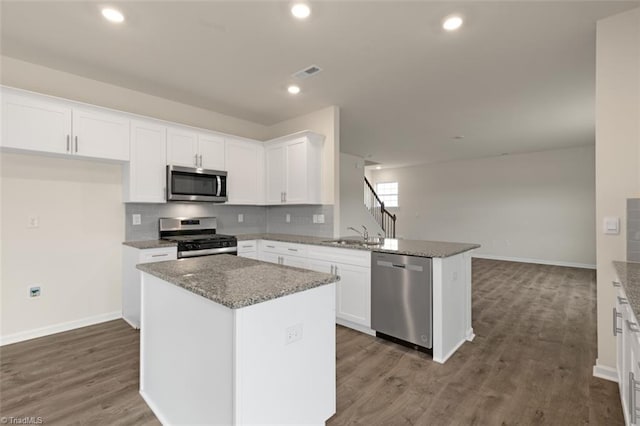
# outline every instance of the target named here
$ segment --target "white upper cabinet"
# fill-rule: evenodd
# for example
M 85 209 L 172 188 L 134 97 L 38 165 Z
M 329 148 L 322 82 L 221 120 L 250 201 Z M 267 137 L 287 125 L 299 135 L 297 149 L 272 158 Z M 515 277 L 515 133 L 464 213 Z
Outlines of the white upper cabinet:
M 2 147 L 53 153 L 70 153 L 71 139 L 71 117 L 72 111 L 71 106 L 42 98 L 3 93 L 2 136 Z
M 266 158 L 266 196 L 267 204 L 320 204 L 322 199 L 321 186 L 322 162 L 322 148 L 325 136 L 306 131 L 267 142 L 265 146 Z
M 72 120 L 73 124 L 73 154 L 88 157 L 124 161 L 129 161 L 130 127 L 130 120 L 117 114 L 87 109 L 73 108 Z
M 198 135 L 198 142 L 200 166 L 205 169 L 225 171 L 225 141 L 223 137 L 218 135 L 202 133 Z
M 285 166 L 285 146 L 282 144 L 276 144 L 265 148 L 266 168 L 266 172 L 268 177 L 266 180 L 266 205 L 279 204 L 284 203 L 285 173 L 283 173 Z
M 126 116 L 106 110 L 86 108 L 71 102 L 28 93 L 3 90 L 3 107 L 2 122 L 3 126 L 2 147 L 50 153 L 67 154 L 93 158 L 124 161 L 129 161 L 129 120 Z
M 238 139 L 227 138 L 225 142 L 225 161 L 227 177 L 228 204 L 246 204 L 257 205 L 264 204 L 264 148 L 262 143 Z
M 225 170 L 225 145 L 224 138 L 216 134 L 208 133 L 200 133 L 189 129 L 177 127 L 170 127 L 167 132 L 167 156 L 168 164 L 189 167 L 198 167 L 206 169 L 221 170 Z
M 162 203 L 166 201 L 166 160 L 167 145 L 166 141 L 167 127 L 150 121 L 141 121 L 133 120 L 131 124 L 131 138 L 130 161 L 124 169 L 123 189 L 124 193 L 124 202 L 135 202 Z
M 175 127 L 169 127 L 167 130 L 167 164 L 188 167 L 199 167 L 197 133 L 190 130 Z

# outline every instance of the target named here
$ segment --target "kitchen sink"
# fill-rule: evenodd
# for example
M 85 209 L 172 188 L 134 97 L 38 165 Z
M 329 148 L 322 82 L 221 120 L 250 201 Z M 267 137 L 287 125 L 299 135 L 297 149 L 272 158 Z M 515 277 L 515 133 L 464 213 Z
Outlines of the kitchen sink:
M 366 242 L 361 239 L 338 239 L 336 240 L 332 240 L 324 241 L 324 242 L 333 244 L 338 245 L 349 245 L 368 246 L 379 245 L 379 241 L 372 241 Z

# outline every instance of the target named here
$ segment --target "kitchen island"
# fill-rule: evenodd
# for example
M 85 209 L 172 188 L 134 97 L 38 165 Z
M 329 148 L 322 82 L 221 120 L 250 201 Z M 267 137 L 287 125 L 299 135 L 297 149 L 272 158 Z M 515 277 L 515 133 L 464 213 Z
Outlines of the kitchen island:
M 136 266 L 142 271 L 142 283 L 140 393 L 162 424 L 322 424 L 335 413 L 335 291 L 337 276 L 262 262 L 229 255 L 219 255 L 140 265 Z

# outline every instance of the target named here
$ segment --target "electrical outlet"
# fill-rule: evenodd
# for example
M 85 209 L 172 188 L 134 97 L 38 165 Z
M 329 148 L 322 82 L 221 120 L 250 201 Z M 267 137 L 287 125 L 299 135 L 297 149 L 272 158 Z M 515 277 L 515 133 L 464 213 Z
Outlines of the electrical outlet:
M 294 342 L 298 341 L 302 339 L 303 331 L 303 325 L 300 323 L 285 329 L 285 344 L 290 344 Z
M 238 214 L 238 223 L 243 223 L 244 221 L 244 215 L 242 214 Z
M 318 214 L 316 223 L 321 224 L 325 223 L 325 219 L 324 214 Z
M 29 297 L 31 298 L 40 297 L 41 293 L 41 287 L 39 286 L 30 286 L 29 289 Z
M 28 220 L 28 224 L 27 227 L 31 229 L 39 228 L 39 217 L 37 216 L 29 216 Z
M 132 217 L 132 224 L 135 225 L 140 225 L 141 223 L 141 214 L 133 214 Z
M 314 214 L 312 217 L 312 223 L 315 224 L 319 222 L 317 222 L 318 220 L 317 216 L 319 215 Z
M 290 223 L 291 221 L 291 215 L 287 213 L 285 219 L 286 223 Z

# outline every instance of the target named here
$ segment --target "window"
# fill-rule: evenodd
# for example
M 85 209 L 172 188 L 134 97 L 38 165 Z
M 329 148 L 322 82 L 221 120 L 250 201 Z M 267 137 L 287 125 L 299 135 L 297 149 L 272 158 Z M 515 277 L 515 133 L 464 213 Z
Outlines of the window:
M 376 191 L 379 197 L 386 207 L 398 207 L 398 182 L 382 182 L 376 184 Z

